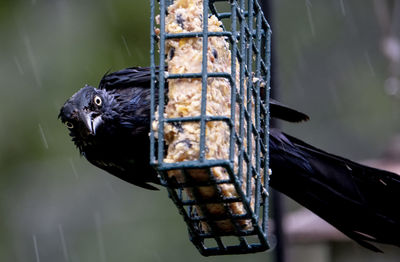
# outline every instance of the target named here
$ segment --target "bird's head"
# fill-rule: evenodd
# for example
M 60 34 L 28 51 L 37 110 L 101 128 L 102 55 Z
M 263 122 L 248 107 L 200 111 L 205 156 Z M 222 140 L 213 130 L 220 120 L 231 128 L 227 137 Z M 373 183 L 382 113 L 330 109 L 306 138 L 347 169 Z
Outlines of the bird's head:
M 90 136 L 95 136 L 97 131 L 104 121 L 102 117 L 109 103 L 107 93 L 103 90 L 94 88 L 94 87 L 86 85 L 65 102 L 60 111 L 59 117 L 69 130 L 72 137 L 79 138 L 86 138 Z

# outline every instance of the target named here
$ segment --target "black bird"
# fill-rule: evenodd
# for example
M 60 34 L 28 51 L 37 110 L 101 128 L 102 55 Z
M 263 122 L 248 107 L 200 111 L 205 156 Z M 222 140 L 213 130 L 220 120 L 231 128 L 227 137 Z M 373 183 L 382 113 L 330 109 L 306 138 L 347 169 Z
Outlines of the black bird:
M 315 213 L 361 245 L 375 251 L 381 251 L 369 242 L 383 243 L 400 246 L 400 214 L 397 202 L 400 201 L 400 176 L 393 173 L 365 166 L 321 150 L 273 128 L 270 133 L 270 165 L 273 172 L 269 185 L 290 197 Z M 148 183 L 160 184 L 156 173 L 149 164 L 150 92 L 150 68 L 134 67 L 107 74 L 101 80 L 98 88 L 86 86 L 73 95 L 62 107 L 59 116 L 69 129 L 72 139 L 82 155 L 92 164 L 128 182 L 147 189 L 157 189 Z M 307 115 L 271 99 L 270 106 L 270 116 L 292 122 L 308 121 Z

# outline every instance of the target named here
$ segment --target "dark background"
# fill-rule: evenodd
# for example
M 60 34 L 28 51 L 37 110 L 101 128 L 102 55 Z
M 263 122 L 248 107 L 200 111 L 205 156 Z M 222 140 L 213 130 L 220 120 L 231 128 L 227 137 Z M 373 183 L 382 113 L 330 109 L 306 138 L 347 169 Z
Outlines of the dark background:
M 67 130 L 57 119 L 58 111 L 66 99 L 85 84 L 96 85 L 105 72 L 135 65 L 149 65 L 149 1 L 108 0 L 18 0 L 2 0 L 0 4 L 0 72 L 1 85 L 0 108 L 0 261 L 185 261 L 273 261 L 270 252 L 253 255 L 203 258 L 189 241 L 184 223 L 164 190 L 151 192 L 127 184 L 90 165 L 85 159 L 81 158 L 67 134 Z M 400 112 L 396 82 L 388 79 L 394 75 L 389 58 L 383 54 L 382 43 L 387 33 L 377 17 L 374 1 L 299 1 L 281 0 L 274 2 L 275 27 L 273 33 L 276 52 L 280 100 L 309 114 L 312 121 L 299 125 L 282 125 L 283 130 L 328 151 L 358 160 L 380 157 L 400 127 Z M 292 209 L 296 206 L 290 202 L 288 208 Z M 362 249 L 354 244 L 354 250 Z

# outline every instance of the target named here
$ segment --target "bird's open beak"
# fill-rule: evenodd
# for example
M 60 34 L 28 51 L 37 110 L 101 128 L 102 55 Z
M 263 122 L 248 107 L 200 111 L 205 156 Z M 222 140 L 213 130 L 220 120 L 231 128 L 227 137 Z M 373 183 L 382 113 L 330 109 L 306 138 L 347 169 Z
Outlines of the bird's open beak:
M 85 126 L 87 129 L 89 134 L 94 135 L 96 134 L 96 131 L 102 122 L 102 119 L 100 115 L 98 115 L 94 117 L 94 115 L 93 113 L 89 113 L 81 112 L 80 117 L 83 122 L 84 122 Z

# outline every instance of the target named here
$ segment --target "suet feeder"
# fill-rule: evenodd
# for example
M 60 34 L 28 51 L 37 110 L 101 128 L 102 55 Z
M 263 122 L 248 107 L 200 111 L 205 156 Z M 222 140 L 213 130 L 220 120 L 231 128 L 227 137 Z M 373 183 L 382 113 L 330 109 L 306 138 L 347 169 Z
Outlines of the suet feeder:
M 271 31 L 257 0 L 178 0 L 174 1 L 162 0 L 151 0 L 151 89 L 152 93 L 151 106 L 151 164 L 158 170 L 162 182 L 187 224 L 190 239 L 202 255 L 244 254 L 263 251 L 269 248 L 267 232 L 268 228 L 268 191 L 269 169 L 268 147 L 269 119 L 270 55 Z M 170 92 L 179 92 L 179 85 L 195 88 L 198 83 L 198 112 L 190 112 L 190 106 L 194 101 L 189 102 L 189 112 L 171 116 L 166 109 L 173 98 Z M 200 60 L 197 69 L 190 70 L 191 63 L 179 71 L 179 52 L 189 54 L 186 60 L 195 60 L 190 55 L 190 48 L 199 53 Z M 220 95 L 229 102 L 223 104 L 226 114 L 213 114 L 213 102 Z M 178 158 L 175 153 L 186 148 L 193 153 L 188 157 Z M 197 17 L 190 17 L 195 4 L 202 5 Z M 224 69 L 219 63 L 224 57 L 229 59 L 229 67 Z M 200 23 L 199 31 L 185 23 Z M 221 141 L 218 148 L 211 141 Z M 222 92 L 226 83 L 229 92 Z M 193 132 L 189 136 L 184 132 Z M 190 138 L 179 140 L 185 136 Z

